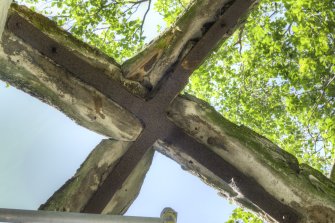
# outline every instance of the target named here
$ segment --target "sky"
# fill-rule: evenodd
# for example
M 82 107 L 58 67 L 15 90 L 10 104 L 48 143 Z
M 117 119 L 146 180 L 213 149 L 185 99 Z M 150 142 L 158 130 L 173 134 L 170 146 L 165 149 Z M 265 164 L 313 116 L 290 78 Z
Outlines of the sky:
M 43 103 L 27 94 L 12 87 L 6 88 L 5 82 L 0 82 L 0 180 L 0 208 L 11 208 L 35 210 L 51 196 L 65 181 L 71 177 L 92 149 L 100 142 L 103 137 L 84 128 L 79 126 L 60 112 L 52 107 Z M 229 216 L 234 207 L 223 198 L 217 194 L 217 191 L 203 183 L 200 179 L 181 169 L 178 164 L 166 157 L 156 152 L 153 163 L 146 177 L 140 194 L 128 211 L 126 215 L 137 216 L 158 217 L 164 207 L 171 207 L 178 211 L 178 223 L 223 223 Z
M 104 137 L 79 126 L 60 112 L 52 107 L 41 102 L 25 93 L 18 90 L 11 86 L 7 88 L 5 83 L 0 81 L 0 190 L 0 208 L 11 208 L 35 210 L 43 203 L 74 174 L 77 169 L 91 151 Z M 178 164 L 166 157 L 156 152 L 152 165 L 146 177 L 140 193 L 138 197 L 125 215 L 135 216 L 158 217 L 164 207 L 171 207 L 178 212 L 178 223 L 223 223 L 228 219 L 231 212 L 235 207 L 229 204 L 225 199 L 218 195 L 217 191 L 203 183 L 200 179 L 181 169 Z M 145 33 L 150 41 L 157 34 L 154 30 L 161 21 L 156 15 L 150 14 L 145 25 Z

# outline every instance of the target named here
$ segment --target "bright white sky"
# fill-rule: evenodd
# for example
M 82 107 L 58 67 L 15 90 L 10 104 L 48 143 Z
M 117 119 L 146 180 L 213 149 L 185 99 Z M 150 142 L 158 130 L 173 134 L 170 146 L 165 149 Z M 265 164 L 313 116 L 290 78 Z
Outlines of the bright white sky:
M 61 186 L 71 177 L 92 149 L 100 142 L 103 137 L 77 125 L 59 111 L 12 87 L 6 88 L 6 84 L 0 81 L 0 177 L 0 208 L 37 209 L 43 203 Z M 153 163 L 148 173 L 140 194 L 126 215 L 158 217 L 164 207 L 171 207 L 178 211 L 178 223 L 222 223 L 227 220 L 231 212 L 235 207 L 231 205 L 214 190 L 206 185 L 198 178 L 182 170 L 178 164 L 163 155 L 156 153 Z M 152 14 L 147 21 L 146 27 L 156 28 L 158 21 Z M 151 38 L 155 35 L 151 31 L 147 33 Z

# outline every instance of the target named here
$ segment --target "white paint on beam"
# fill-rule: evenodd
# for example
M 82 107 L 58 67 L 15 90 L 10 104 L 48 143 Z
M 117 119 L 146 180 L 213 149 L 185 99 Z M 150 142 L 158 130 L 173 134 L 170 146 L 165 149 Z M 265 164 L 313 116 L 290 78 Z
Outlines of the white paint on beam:
M 10 5 L 12 2 L 12 0 L 1 0 L 0 3 L 0 43 L 1 41 L 2 33 L 3 33 L 5 25 L 7 18 L 8 10 L 10 6 Z

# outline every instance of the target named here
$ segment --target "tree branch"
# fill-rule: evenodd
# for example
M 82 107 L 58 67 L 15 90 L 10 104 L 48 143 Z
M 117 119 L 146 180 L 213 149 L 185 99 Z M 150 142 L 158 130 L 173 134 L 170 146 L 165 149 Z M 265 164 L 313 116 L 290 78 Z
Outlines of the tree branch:
M 242 41 L 243 33 L 244 29 L 244 25 L 242 26 L 241 27 L 239 31 L 238 37 L 238 41 L 234 44 L 234 46 L 238 44 L 239 44 L 240 48 L 239 46 L 239 53 L 241 56 L 242 50 L 242 46 L 243 48 Z
M 151 6 L 151 0 L 149 0 L 147 9 L 143 17 L 143 18 L 140 29 L 140 36 L 142 39 L 143 35 L 143 28 L 147 15 L 150 10 Z

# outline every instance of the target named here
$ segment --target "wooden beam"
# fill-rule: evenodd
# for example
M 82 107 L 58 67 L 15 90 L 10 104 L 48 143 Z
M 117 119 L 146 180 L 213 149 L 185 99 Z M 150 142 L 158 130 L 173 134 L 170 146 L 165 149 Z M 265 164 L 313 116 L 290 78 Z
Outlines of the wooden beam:
M 150 77 L 147 87 L 156 86 L 158 82 L 164 83 L 152 91 L 149 98 L 146 89 L 137 83 L 131 82 L 141 91 L 136 91 L 131 87 L 125 88 L 129 82 L 123 79 L 120 68 L 116 63 L 70 37 L 67 33 L 58 30 L 52 34 L 51 23 L 41 24 L 40 20 L 45 21 L 37 15 L 15 6 L 9 18 L 5 35 L 6 44 L 1 44 L 0 59 L 0 77 L 59 108 L 82 125 L 101 133 L 129 141 L 137 139 L 122 156 L 112 170 L 107 172 L 103 180 L 78 210 L 88 212 L 104 212 L 116 203 L 111 202 L 117 193 L 121 191 L 134 170 L 157 139 L 166 144 L 168 149 L 160 149 L 185 167 L 198 172 L 201 177 L 211 177 L 208 181 L 237 201 L 262 214 L 266 212 L 275 220 L 281 222 L 335 222 L 335 184 L 315 170 L 306 165 L 299 164 L 296 159 L 263 137 L 244 127 L 237 126 L 224 119 L 205 103 L 195 99 L 176 97 L 186 84 L 189 76 L 193 71 L 217 45 L 222 39 L 230 35 L 255 1 L 244 0 L 222 1 L 216 0 L 213 4 L 222 3 L 212 20 L 199 26 L 193 25 L 201 30 L 200 38 L 192 39 L 186 38 L 195 36 L 178 34 L 179 38 L 185 37 L 186 41 L 174 50 L 163 50 L 156 58 L 150 47 L 145 52 L 146 58 L 135 57 L 124 65 L 123 70 L 130 74 L 134 71 L 143 69 L 147 72 L 143 75 Z M 199 12 L 208 12 L 207 8 L 196 12 L 192 19 L 204 17 Z M 195 2 L 205 7 L 211 7 L 208 0 Z M 93 120 L 84 112 L 94 111 Z M 185 24 L 194 24 L 187 21 L 188 16 L 183 16 Z M 99 100 L 89 99 L 98 95 Z M 95 121 L 98 116 L 103 120 Z M 171 46 L 176 42 L 170 41 Z M 147 97 L 146 101 L 140 97 Z M 180 27 L 175 27 L 176 32 Z
M 188 134 L 195 138 L 200 143 L 193 146 L 188 146 L 181 132 L 172 131 L 177 135 L 172 140 L 166 139 L 167 144 L 180 148 L 178 149 L 164 148 L 160 150 L 184 166 L 209 181 L 217 190 L 225 190 L 228 198 L 234 200 L 262 214 L 267 213 L 279 222 L 335 222 L 335 183 L 319 172 L 305 164 L 299 164 L 294 156 L 283 150 L 264 137 L 245 127 L 235 125 L 224 118 L 205 102 L 191 96 L 186 96 L 175 99 L 169 109 L 169 118 Z M 231 190 L 227 190 L 225 185 L 220 184 L 220 180 L 230 184 Z M 263 213 L 258 211 L 254 207 L 262 209 Z M 245 198 L 249 201 L 249 205 L 245 203 Z
M 108 175 L 113 169 L 130 146 L 131 142 L 125 142 L 105 139 L 101 142 L 91 153 L 72 178 L 65 183 L 45 204 L 41 205 L 40 210 L 58 211 L 77 212 L 81 212 L 87 204 L 96 191 L 105 180 Z M 144 178 L 151 164 L 154 152 L 154 150 L 149 150 L 148 152 L 135 168 L 133 169 L 120 190 L 113 194 L 110 198 L 109 202 L 101 213 L 108 214 L 114 214 L 119 215 L 124 214 L 137 196 L 143 183 Z M 119 179 L 113 179 L 117 181 Z
M 215 48 L 218 44 L 226 39 L 231 35 L 238 24 L 231 24 L 238 22 L 244 22 L 244 18 L 246 17 L 245 10 L 240 1 L 236 0 L 231 1 L 223 0 L 195 0 L 181 17 L 177 21 L 173 26 L 152 42 L 141 52 L 137 55 L 124 63 L 122 66 L 123 73 L 126 77 L 140 82 L 149 89 L 155 88 L 169 72 L 174 69 L 177 64 L 182 63 L 185 69 L 191 69 L 195 66 L 197 67 L 203 60 L 200 50 L 198 55 L 193 53 L 193 57 L 186 57 L 195 45 L 200 46 L 199 41 L 202 40 L 206 52 L 208 51 L 208 47 Z M 216 26 L 226 27 L 227 29 L 224 35 L 215 31 L 220 30 L 211 26 L 216 23 Z M 248 0 L 244 1 L 248 8 L 259 1 L 257 0 Z M 211 29 L 213 33 L 209 36 L 207 32 Z M 211 39 L 203 39 L 206 34 Z M 227 13 L 228 9 L 236 14 Z M 208 42 L 217 42 L 213 46 Z M 231 10 L 233 7 L 237 7 L 235 10 Z
M 135 116 L 110 99 L 109 94 L 118 95 L 120 102 L 129 95 L 129 105 L 134 100 L 143 101 L 137 95 L 145 94 L 145 90 L 139 83 L 123 79 L 118 64 L 98 51 L 72 37 L 71 35 L 60 29 L 50 20 L 23 7 L 13 4 L 10 13 L 0 49 L 0 78 L 14 86 L 55 107 L 79 124 L 93 131 L 115 139 L 130 141 L 135 140 L 142 130 L 142 124 Z M 60 66 L 54 61 L 70 65 L 69 69 Z M 85 81 L 79 80 L 76 75 L 87 77 Z M 55 61 L 50 60 L 47 55 L 55 56 Z M 131 93 L 122 85 L 132 89 Z M 85 84 L 89 81 L 93 86 Z M 106 91 L 102 94 L 98 89 Z M 72 73 L 73 69 L 77 72 Z
M 113 194 L 122 187 L 124 181 L 130 173 L 130 172 L 139 162 L 150 147 L 159 139 L 171 134 L 174 128 L 174 124 L 167 120 L 166 112 L 167 108 L 187 83 L 189 77 L 192 73 L 204 60 L 207 56 L 218 44 L 223 36 L 231 34 L 230 30 L 233 30 L 239 23 L 239 19 L 247 14 L 254 1 L 236 0 L 226 8 L 223 14 L 216 18 L 216 21 L 209 26 L 206 33 L 196 43 L 184 58 L 175 65 L 171 71 L 167 75 L 163 85 L 157 91 L 153 98 L 140 105 L 133 106 L 141 109 L 130 110 L 144 123 L 144 130 L 136 141 L 132 144 L 130 148 L 120 160 L 118 164 L 113 170 L 92 198 L 84 209 L 84 212 L 95 213 L 101 212 Z M 185 62 L 191 61 L 196 57 L 196 62 L 185 65 Z M 202 13 L 197 16 L 201 17 Z

